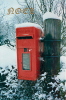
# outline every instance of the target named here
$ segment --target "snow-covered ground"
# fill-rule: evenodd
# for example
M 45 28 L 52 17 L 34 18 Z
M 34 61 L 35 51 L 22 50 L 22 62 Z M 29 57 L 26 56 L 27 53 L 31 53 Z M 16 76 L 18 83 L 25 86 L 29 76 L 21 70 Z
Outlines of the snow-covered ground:
M 12 66 L 12 65 L 16 67 L 16 54 L 15 50 L 10 49 L 7 45 L 2 45 L 4 46 L 0 46 L 0 67 Z

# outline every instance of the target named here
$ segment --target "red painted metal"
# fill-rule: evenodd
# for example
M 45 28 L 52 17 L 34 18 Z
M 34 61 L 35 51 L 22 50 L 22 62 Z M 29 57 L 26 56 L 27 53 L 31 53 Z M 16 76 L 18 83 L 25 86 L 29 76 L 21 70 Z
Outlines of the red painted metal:
M 42 49 L 43 48 L 39 39 L 40 37 L 42 37 L 42 31 L 39 29 L 35 27 L 20 27 L 20 28 L 16 28 L 17 68 L 18 68 L 18 79 L 20 79 L 20 80 L 36 80 L 39 76 L 40 75 L 40 59 L 39 59 L 41 55 Z M 23 66 L 25 66 L 25 68 L 29 67 L 27 65 L 29 65 L 30 66 L 30 69 L 23 69 Z M 30 57 L 27 59 L 26 57 Z M 23 56 L 24 56 L 24 59 L 23 59 Z M 23 61 L 23 60 L 26 60 L 26 61 Z M 27 65 L 25 65 L 26 63 Z M 26 54 L 26 57 L 25 57 Z M 27 63 L 28 62 L 28 64 Z M 23 63 L 25 63 L 23 64 Z M 30 58 L 30 59 L 29 58 Z

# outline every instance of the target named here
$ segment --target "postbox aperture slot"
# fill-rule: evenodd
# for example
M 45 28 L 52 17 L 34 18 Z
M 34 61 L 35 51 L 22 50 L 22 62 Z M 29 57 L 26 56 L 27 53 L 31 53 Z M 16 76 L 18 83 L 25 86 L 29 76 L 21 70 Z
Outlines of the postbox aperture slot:
M 16 38 L 20 39 L 33 39 L 33 37 L 31 36 L 23 36 L 19 37 Z
M 22 56 L 22 69 L 25 70 L 30 70 L 30 54 L 28 53 L 23 53 Z

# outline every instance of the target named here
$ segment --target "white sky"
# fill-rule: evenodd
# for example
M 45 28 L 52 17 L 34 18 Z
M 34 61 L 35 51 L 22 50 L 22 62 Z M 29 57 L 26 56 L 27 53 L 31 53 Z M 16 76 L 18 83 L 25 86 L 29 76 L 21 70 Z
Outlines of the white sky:
M 17 0 L 4 0 L 4 1 L 3 0 L 0 0 L 0 16 L 2 16 L 3 13 L 5 15 L 4 17 L 5 17 L 5 20 L 7 20 L 7 19 L 11 19 L 11 17 L 13 17 L 13 14 L 7 15 L 8 13 L 8 9 L 11 8 L 11 7 L 14 8 L 14 11 L 15 11 L 15 9 L 23 7 L 25 5 L 24 2 L 25 0 L 18 0 L 21 3 L 19 4 L 17 1 Z M 21 5 L 20 5 L 21 4 Z
M 11 7 L 16 7 L 14 8 L 19 7 L 19 5 L 17 1 L 18 0 L 4 0 L 4 3 L 3 0 L 0 0 L 0 5 L 1 3 L 2 7 L 8 7 L 6 8 Z

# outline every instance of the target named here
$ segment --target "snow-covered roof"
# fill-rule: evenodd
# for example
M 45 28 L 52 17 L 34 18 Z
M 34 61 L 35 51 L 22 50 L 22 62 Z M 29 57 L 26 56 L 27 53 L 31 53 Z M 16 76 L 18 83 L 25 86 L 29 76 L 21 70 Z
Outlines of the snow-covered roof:
M 47 19 L 57 19 L 61 20 L 62 19 L 55 14 L 50 12 L 46 12 L 43 16 L 43 21 Z
M 39 25 L 35 23 L 25 22 L 27 23 L 17 24 L 16 23 L 15 28 L 26 27 L 35 27 L 42 30 L 42 27 Z

